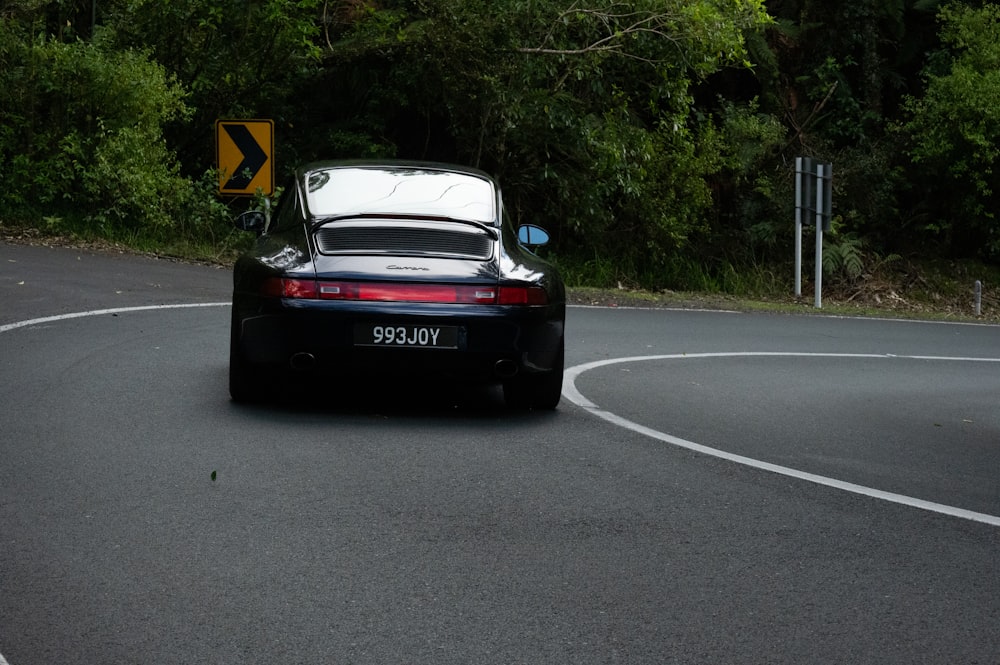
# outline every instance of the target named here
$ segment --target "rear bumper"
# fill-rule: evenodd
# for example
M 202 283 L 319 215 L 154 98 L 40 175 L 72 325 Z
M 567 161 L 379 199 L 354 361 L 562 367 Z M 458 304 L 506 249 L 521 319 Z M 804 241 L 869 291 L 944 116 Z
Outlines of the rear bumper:
M 268 303 L 254 302 L 250 312 L 236 304 L 233 334 L 238 350 L 247 362 L 277 369 L 288 368 L 363 375 L 434 375 L 478 381 L 500 380 L 514 374 L 528 374 L 550 371 L 556 362 L 563 338 L 565 308 L 562 304 L 539 307 L 464 305 L 429 305 L 405 303 L 356 303 L 292 300 L 284 300 Z M 459 330 L 458 349 L 394 348 L 356 346 L 354 341 L 355 324 L 444 326 L 456 326 Z

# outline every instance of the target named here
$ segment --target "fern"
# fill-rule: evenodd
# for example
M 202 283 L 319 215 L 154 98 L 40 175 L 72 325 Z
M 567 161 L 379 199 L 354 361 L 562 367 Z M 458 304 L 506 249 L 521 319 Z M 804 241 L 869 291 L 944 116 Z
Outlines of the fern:
M 824 248 L 823 257 L 823 271 L 825 275 L 833 277 L 840 276 L 845 278 L 849 281 L 855 281 L 865 273 L 865 242 L 853 234 L 849 234 L 839 238 L 838 242 L 829 244 Z

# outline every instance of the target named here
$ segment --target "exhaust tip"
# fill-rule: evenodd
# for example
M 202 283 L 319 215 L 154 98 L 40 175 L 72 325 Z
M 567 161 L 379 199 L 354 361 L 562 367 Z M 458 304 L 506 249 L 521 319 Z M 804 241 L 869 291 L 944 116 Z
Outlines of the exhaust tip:
M 316 360 L 312 353 L 300 352 L 292 355 L 289 360 L 289 363 L 292 369 L 301 371 L 306 370 L 310 370 L 314 368 L 316 364 Z
M 513 360 L 503 359 L 496 362 L 494 369 L 496 375 L 502 378 L 510 378 L 514 376 L 518 373 L 518 366 Z

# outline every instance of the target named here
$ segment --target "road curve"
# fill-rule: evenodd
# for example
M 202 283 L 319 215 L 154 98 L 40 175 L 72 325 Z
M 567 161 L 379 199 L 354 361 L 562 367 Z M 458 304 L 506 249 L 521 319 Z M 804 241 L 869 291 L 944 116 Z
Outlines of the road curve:
M 0 398 L 5 406 L 0 441 L 0 663 L 260 662 L 563 663 L 898 663 L 995 662 L 1000 649 L 1000 529 L 990 524 L 844 491 L 674 445 L 565 401 L 555 413 L 509 414 L 496 390 L 433 393 L 420 382 L 380 386 L 360 395 L 347 388 L 270 407 L 237 407 L 226 396 L 228 274 L 215 269 L 139 258 L 0 244 Z M 1000 515 L 998 395 L 1000 328 L 812 317 L 575 308 L 569 313 L 567 364 L 582 368 L 572 384 L 583 399 L 642 428 L 745 458 L 986 515 Z

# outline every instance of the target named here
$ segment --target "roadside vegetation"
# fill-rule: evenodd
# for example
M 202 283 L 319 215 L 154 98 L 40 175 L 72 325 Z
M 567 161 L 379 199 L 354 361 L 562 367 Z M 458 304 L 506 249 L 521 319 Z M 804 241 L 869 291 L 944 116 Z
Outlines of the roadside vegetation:
M 226 263 L 248 240 L 230 227 L 231 216 L 261 201 L 218 196 L 214 132 L 217 119 L 268 118 L 275 122 L 277 173 L 319 158 L 391 157 L 456 162 L 480 167 L 498 176 L 515 221 L 539 223 L 554 235 L 549 251 L 583 301 L 589 287 L 607 298 L 687 302 L 736 297 L 797 307 L 812 303 L 812 229 L 806 228 L 802 302 L 793 299 L 794 157 L 810 156 L 834 164 L 834 220 L 824 245 L 824 304 L 868 311 L 936 311 L 945 316 L 971 316 L 973 283 L 981 280 L 984 317 L 1000 307 L 1000 225 L 995 216 L 1000 169 L 1000 6 L 973 0 L 632 0 L 0 0 L 0 234 L 9 239 L 103 243 L 159 254 Z

